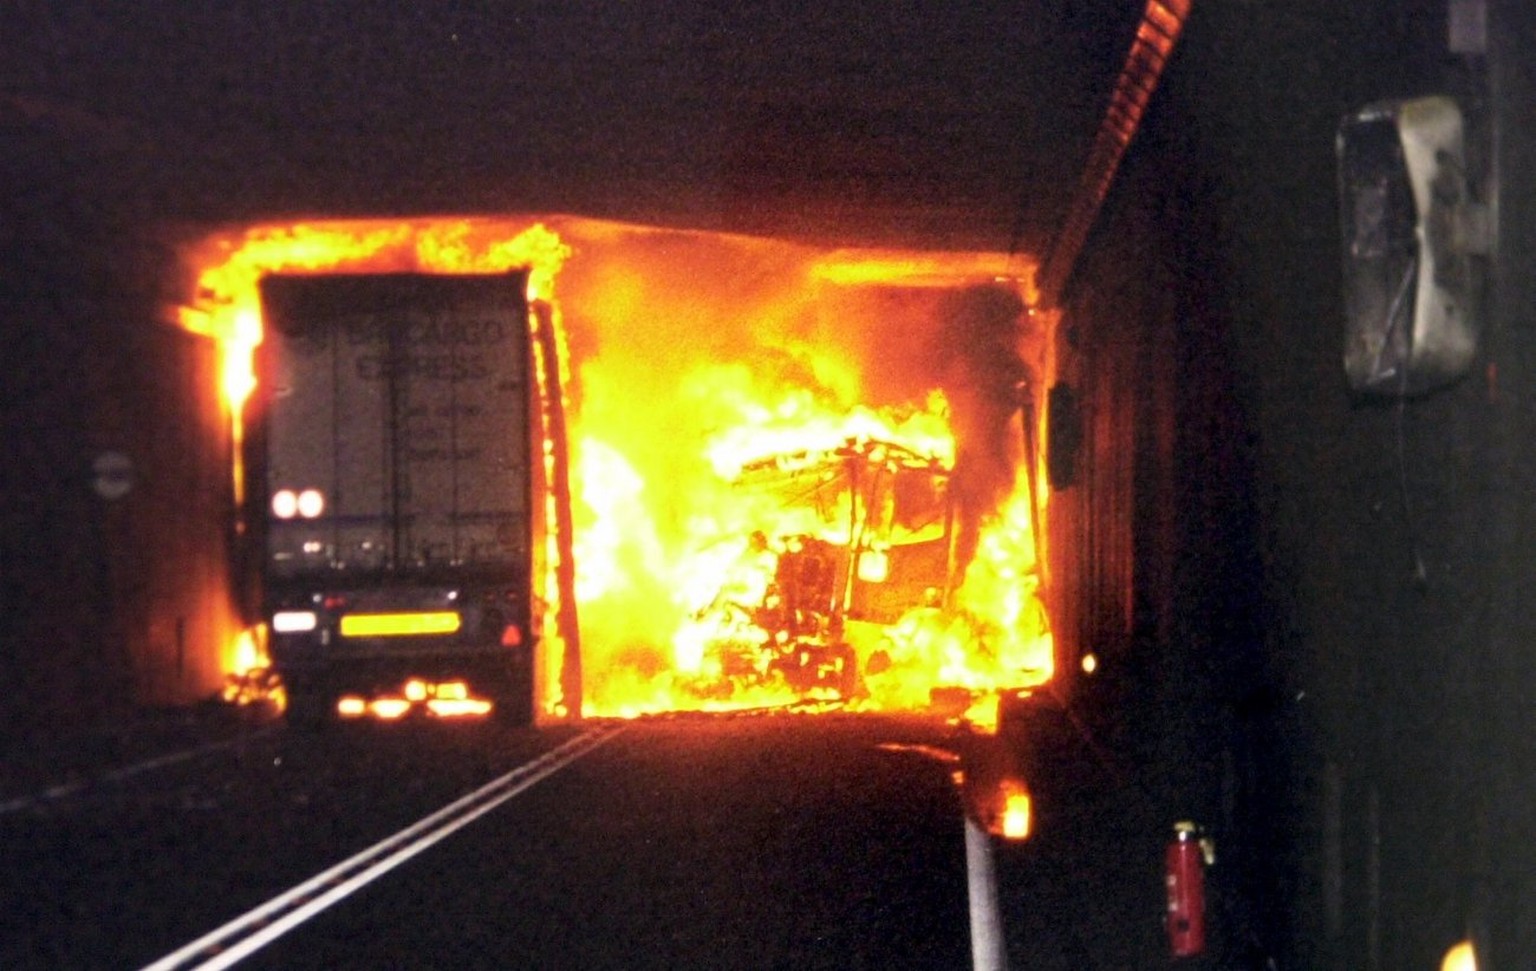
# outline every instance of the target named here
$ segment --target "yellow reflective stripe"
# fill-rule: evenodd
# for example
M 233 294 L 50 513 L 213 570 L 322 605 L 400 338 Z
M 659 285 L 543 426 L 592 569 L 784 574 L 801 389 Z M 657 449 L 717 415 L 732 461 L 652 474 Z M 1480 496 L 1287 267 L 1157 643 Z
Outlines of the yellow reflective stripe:
M 340 634 L 345 637 L 365 637 L 415 635 L 435 635 L 456 633 L 460 628 L 461 618 L 459 612 L 444 611 L 438 612 L 364 614 L 345 614 L 340 621 Z

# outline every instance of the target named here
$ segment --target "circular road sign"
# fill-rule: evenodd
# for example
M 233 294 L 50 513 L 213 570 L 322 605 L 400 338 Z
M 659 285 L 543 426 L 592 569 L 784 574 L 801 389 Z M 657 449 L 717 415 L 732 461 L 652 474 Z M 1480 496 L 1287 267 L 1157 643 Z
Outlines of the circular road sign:
M 120 499 L 130 492 L 134 484 L 133 466 L 131 460 L 121 452 L 113 451 L 106 451 L 97 456 L 92 464 L 93 476 L 93 489 L 102 499 L 113 500 Z

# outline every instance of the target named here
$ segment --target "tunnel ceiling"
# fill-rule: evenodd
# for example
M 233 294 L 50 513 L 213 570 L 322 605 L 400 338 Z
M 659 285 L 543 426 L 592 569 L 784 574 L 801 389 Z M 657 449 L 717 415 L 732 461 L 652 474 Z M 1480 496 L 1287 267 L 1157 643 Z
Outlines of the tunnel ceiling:
M 90 193 L 148 219 L 196 223 L 293 217 L 478 212 L 560 212 L 846 243 L 1036 252 L 1048 239 L 1077 177 L 1140 12 L 1137 0 L 993 0 L 839 4 L 794 0 L 741 4 L 709 0 L 622 6 L 607 0 L 508 3 L 498 0 L 383 6 L 361 0 L 204 2 L 173 0 L 146 11 L 90 0 L 72 4 L 32 4 L 0 15 L 0 124 L 11 132 L 0 152 L 9 184 Z

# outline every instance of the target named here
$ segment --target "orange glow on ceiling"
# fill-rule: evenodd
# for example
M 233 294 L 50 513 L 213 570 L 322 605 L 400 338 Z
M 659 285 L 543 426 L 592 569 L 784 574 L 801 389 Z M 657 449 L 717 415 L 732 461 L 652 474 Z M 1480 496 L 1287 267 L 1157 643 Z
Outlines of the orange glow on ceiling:
M 1041 390 L 1049 351 L 1045 326 L 1022 308 L 1033 298 L 1009 254 L 816 249 L 784 241 L 644 227 L 563 216 L 300 222 L 255 226 L 210 238 L 186 255 L 199 282 L 179 314 L 184 327 L 220 338 L 227 350 L 226 393 L 234 411 L 252 386 L 251 351 L 262 337 L 257 283 L 266 273 L 387 272 L 483 273 L 530 266 L 532 296 L 556 305 L 572 454 L 574 545 L 586 712 L 613 716 L 687 708 L 730 708 L 838 695 L 857 708 L 916 709 L 942 687 L 981 692 L 1040 683 L 1052 673 L 1052 640 L 1040 590 L 1047 576 L 1036 516 L 1046 507 L 1028 463 L 1041 432 L 1025 399 Z M 545 621 L 544 683 L 559 684 L 555 623 Z M 552 712 L 562 703 L 552 691 L 540 703 Z

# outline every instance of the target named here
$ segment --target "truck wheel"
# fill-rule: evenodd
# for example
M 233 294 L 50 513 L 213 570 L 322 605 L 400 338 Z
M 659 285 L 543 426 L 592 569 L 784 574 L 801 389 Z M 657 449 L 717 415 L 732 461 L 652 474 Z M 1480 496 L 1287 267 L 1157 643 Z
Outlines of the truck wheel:
M 285 717 L 288 724 L 293 728 L 305 731 L 317 731 L 326 727 L 332 719 L 335 703 L 330 694 L 322 689 L 311 687 L 289 689 Z
M 493 675 L 486 680 L 487 693 L 493 705 L 491 717 L 500 723 L 512 726 L 525 727 L 533 724 L 534 716 L 531 663 L 521 658 L 511 658 L 495 669 Z
M 529 686 L 525 682 L 515 681 L 510 685 L 497 691 L 492 698 L 493 705 L 492 717 L 499 722 L 511 726 L 526 727 L 532 724 L 534 720 L 532 693 Z

